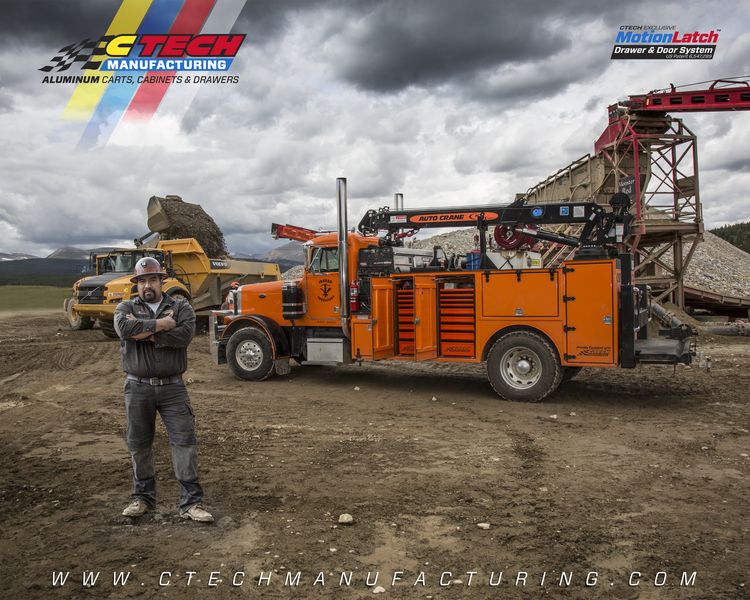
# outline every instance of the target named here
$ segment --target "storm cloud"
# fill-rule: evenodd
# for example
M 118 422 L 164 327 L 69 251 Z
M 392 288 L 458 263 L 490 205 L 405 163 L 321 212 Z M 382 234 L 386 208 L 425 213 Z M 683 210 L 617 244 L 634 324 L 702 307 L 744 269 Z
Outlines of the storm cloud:
M 67 0 L 63 2 L 56 0 L 34 0 L 4 3 L 0 27 L 1 45 L 17 45 L 18 43 L 48 45 L 56 50 L 61 47 L 88 37 L 93 39 L 104 34 L 115 13 L 121 4 L 120 0 Z
M 107 145 L 88 152 L 75 151 L 82 125 L 59 118 L 73 87 L 42 84 L 39 69 L 63 44 L 103 33 L 121 2 L 78 0 L 63 3 L 44 1 L 13 4 L 1 25 L 0 57 L 0 252 L 22 251 L 42 255 L 62 245 L 91 246 L 125 242 L 145 233 L 145 209 L 148 196 L 174 194 L 203 205 L 225 232 L 231 251 L 259 253 L 271 247 L 270 223 L 283 222 L 325 229 L 335 225 L 335 177 L 348 177 L 351 224 L 367 209 L 391 203 L 393 192 L 404 192 L 407 207 L 505 202 L 594 148 L 593 143 L 606 125 L 607 105 L 623 97 L 665 86 L 749 73 L 750 19 L 741 3 L 696 2 L 652 5 L 641 3 L 599 5 L 578 0 L 549 4 L 536 0 L 508 5 L 492 1 L 248 0 L 233 30 L 249 36 L 231 70 L 239 84 L 201 86 L 188 105 L 169 104 L 170 94 L 185 90 L 175 84 L 150 123 L 121 124 Z M 681 115 L 701 141 L 701 187 L 707 226 L 750 218 L 750 206 L 739 191 L 750 186 L 750 173 L 742 159 L 749 151 L 744 133 L 750 126 L 750 114 Z M 723 28 L 714 61 L 613 61 L 608 57 L 619 25 L 640 23 L 672 24 L 697 29 Z

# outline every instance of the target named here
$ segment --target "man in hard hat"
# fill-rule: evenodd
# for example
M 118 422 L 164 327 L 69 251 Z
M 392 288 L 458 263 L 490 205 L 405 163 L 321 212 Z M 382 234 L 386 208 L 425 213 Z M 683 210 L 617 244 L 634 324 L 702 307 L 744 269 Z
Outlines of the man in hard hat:
M 153 447 L 156 413 L 159 412 L 169 437 L 174 473 L 179 482 L 180 496 L 179 511 L 183 518 L 212 523 L 213 517 L 202 505 L 203 491 L 198 481 L 197 448 L 193 412 L 182 376 L 187 366 L 187 348 L 195 332 L 195 313 L 187 301 L 172 298 L 162 293 L 163 280 L 167 277 L 156 258 L 146 257 L 137 261 L 131 281 L 137 285 L 138 296 L 131 300 L 120 303 L 115 312 L 115 328 L 121 340 L 122 367 L 126 374 L 125 389 L 126 437 L 133 467 L 134 500 L 121 513 L 128 517 L 139 517 L 156 507 L 155 473 Z
M 232 281 L 230 284 L 230 290 L 221 306 L 221 310 L 234 309 L 234 293 L 238 290 L 240 286 L 238 281 Z

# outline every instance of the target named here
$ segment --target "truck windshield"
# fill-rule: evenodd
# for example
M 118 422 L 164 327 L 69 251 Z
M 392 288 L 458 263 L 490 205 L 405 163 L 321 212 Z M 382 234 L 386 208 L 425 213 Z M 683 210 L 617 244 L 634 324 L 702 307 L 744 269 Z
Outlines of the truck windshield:
M 338 247 L 317 247 L 312 250 L 312 254 L 310 262 L 309 271 L 314 272 L 327 272 L 338 271 Z
M 127 252 L 129 253 L 112 254 L 102 257 L 97 258 L 98 273 L 100 274 L 112 272 L 117 273 L 129 273 L 133 271 L 136 262 L 140 259 L 146 256 L 150 256 L 156 258 L 161 264 L 164 258 L 160 252 Z

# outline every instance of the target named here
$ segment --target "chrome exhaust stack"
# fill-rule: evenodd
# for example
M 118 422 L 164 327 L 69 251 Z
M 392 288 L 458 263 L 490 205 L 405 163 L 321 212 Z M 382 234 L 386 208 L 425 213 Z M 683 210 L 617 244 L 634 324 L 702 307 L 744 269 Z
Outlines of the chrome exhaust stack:
M 337 178 L 337 225 L 338 247 L 339 285 L 340 302 L 339 311 L 341 322 L 341 328 L 346 338 L 350 337 L 348 324 L 349 310 L 349 284 L 348 261 L 348 236 L 347 209 L 347 182 L 346 178 Z
M 403 210 L 403 194 L 401 193 L 395 193 L 394 196 L 394 210 L 399 211 Z

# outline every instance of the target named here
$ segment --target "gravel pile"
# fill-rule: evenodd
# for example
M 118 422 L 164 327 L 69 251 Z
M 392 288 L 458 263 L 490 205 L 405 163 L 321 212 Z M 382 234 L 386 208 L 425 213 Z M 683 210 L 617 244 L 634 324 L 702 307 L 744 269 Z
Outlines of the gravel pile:
M 436 245 L 441 246 L 447 255 L 456 254 L 464 254 L 478 247 L 478 242 L 475 242 L 475 234 L 477 234 L 477 230 L 473 228 L 463 228 L 458 230 L 441 234 L 428 238 L 414 240 L 412 245 L 414 248 L 431 250 Z M 492 229 L 489 229 L 487 235 L 488 241 L 491 236 Z
M 731 296 L 750 297 L 750 255 L 714 234 L 705 231 L 703 242 L 698 245 L 689 265 L 685 280 L 688 286 L 704 289 L 717 293 Z M 664 262 L 671 264 L 672 259 L 671 250 L 665 254 Z
M 304 265 L 298 265 L 286 271 L 282 275 L 282 279 L 287 280 L 299 279 L 303 276 L 304 272 Z

